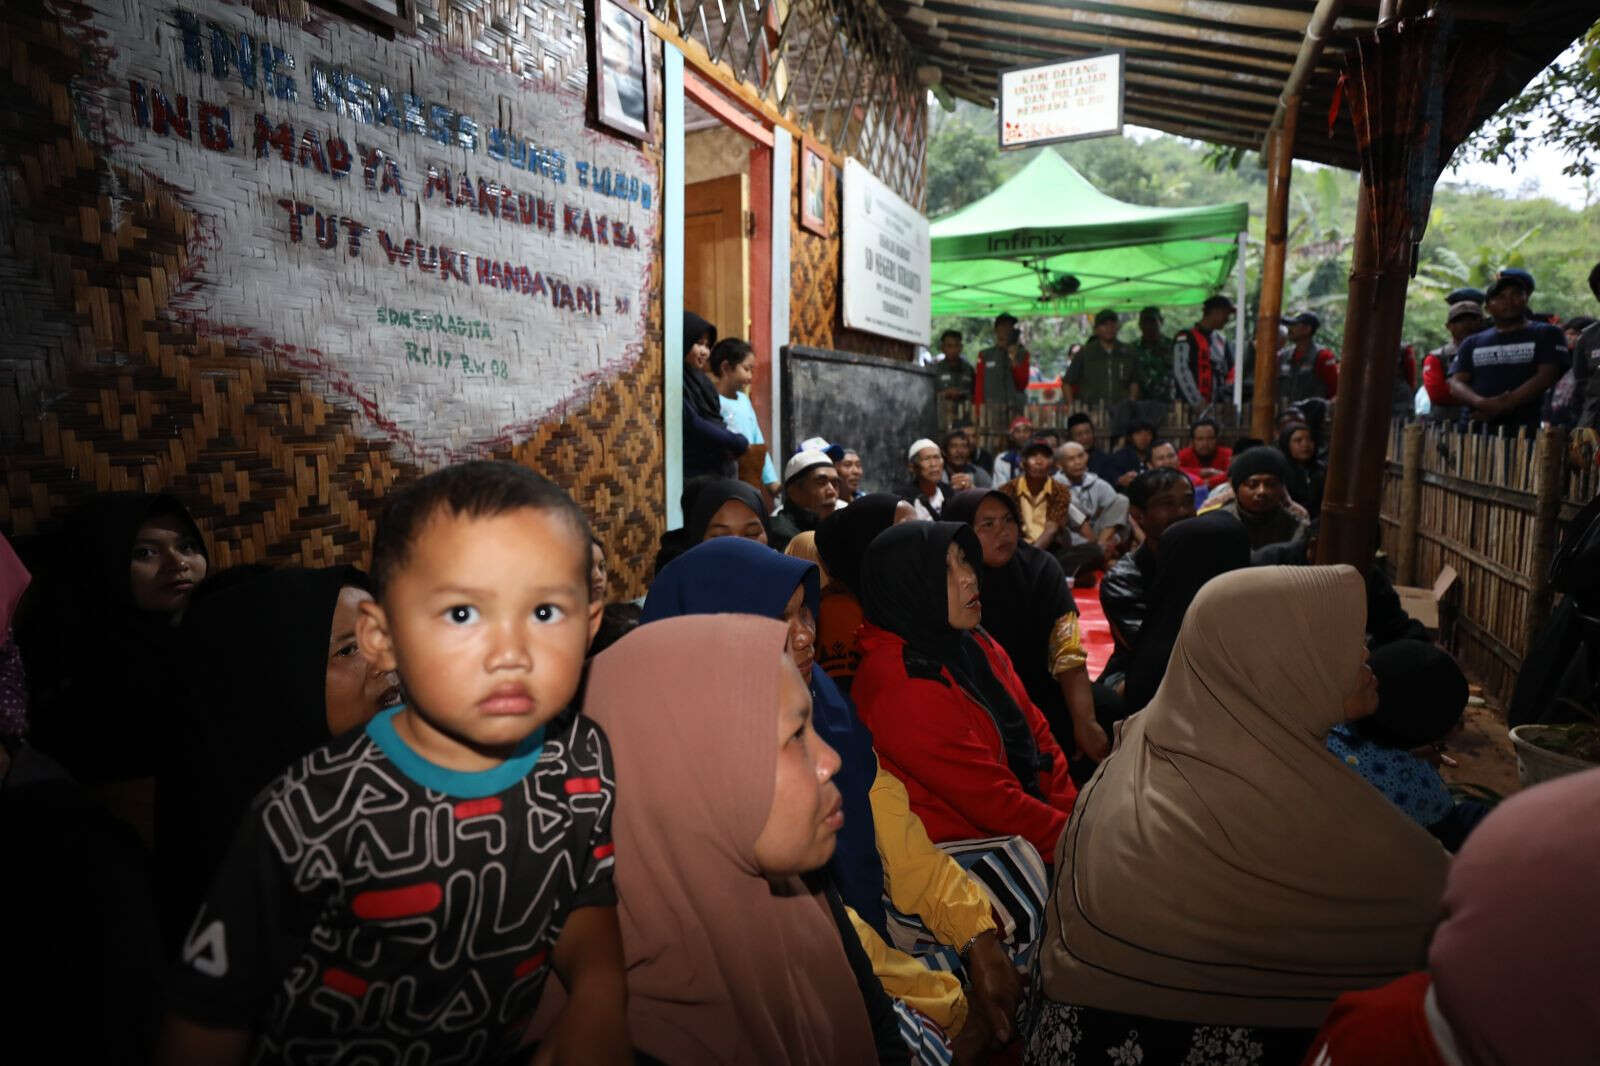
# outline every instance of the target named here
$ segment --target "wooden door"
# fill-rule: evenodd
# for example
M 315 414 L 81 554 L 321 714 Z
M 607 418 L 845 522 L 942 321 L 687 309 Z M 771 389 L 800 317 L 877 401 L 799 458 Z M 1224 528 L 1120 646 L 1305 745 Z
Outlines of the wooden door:
M 717 329 L 718 337 L 750 338 L 748 284 L 749 240 L 746 221 L 749 204 L 748 177 L 742 173 L 686 185 L 685 194 L 684 308 L 710 321 Z

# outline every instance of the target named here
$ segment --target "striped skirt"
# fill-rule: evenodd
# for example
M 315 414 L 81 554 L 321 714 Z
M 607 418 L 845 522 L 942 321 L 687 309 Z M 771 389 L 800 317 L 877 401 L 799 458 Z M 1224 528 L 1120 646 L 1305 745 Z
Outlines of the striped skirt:
M 1021 837 L 1007 836 L 942 843 L 935 845 L 957 862 L 984 890 L 1003 929 L 1005 945 L 1019 971 L 1026 973 L 1035 948 L 1043 933 L 1045 906 L 1049 889 L 1046 868 L 1036 849 Z M 890 941 L 899 949 L 920 959 L 931 969 L 955 973 L 967 981 L 957 952 L 960 946 L 940 945 L 918 916 L 900 913 L 885 899 Z

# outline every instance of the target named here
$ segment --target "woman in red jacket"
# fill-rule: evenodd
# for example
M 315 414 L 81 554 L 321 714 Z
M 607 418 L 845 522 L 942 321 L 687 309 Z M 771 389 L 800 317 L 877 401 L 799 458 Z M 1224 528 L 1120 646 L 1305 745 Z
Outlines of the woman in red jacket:
M 914 810 L 935 842 L 1008 835 L 1022 836 L 1044 856 L 1052 856 L 1077 794 L 1064 756 L 1000 646 L 982 630 L 977 570 L 983 551 L 971 528 L 961 524 L 915 522 L 889 528 L 873 541 L 863 562 L 862 605 L 866 621 L 859 634 L 863 655 L 853 690 L 859 714 L 872 732 L 881 763 L 904 782 Z

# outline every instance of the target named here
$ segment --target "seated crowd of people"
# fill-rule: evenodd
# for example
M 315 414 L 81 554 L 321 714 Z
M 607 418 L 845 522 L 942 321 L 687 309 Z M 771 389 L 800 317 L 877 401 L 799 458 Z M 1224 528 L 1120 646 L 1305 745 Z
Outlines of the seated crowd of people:
M 604 549 L 567 493 L 523 465 L 479 461 L 441 470 L 389 493 L 366 567 L 212 570 L 205 536 L 178 497 L 134 492 L 95 496 L 47 536 L 3 552 L 5 783 L 1 810 L 18 955 L 35 969 L 13 994 L 14 1040 L 55 1039 L 75 1060 L 177 1063 L 1318 1063 L 1580 1063 L 1600 1044 L 1597 967 L 1578 904 L 1594 876 L 1600 770 L 1530 790 L 1494 810 L 1454 799 L 1427 755 L 1462 722 L 1468 683 L 1448 653 L 1423 639 L 1380 578 L 1306 563 L 1311 534 L 1291 495 L 1299 469 L 1314 476 L 1304 422 L 1284 420 L 1282 446 L 1217 447 L 1214 424 L 1198 424 L 1180 451 L 1139 426 L 1101 475 L 1077 420 L 1061 442 L 1014 426 L 1015 479 L 976 486 L 987 459 L 960 433 L 910 447 L 904 492 L 861 494 L 837 472 L 840 450 L 815 439 L 784 465 L 784 506 L 772 515 L 756 486 L 725 478 L 696 483 L 640 609 L 612 615 Z M 1118 646 L 1102 677 L 1089 678 L 1071 576 L 1111 562 L 1100 591 Z M 1198 516 L 1196 500 L 1231 494 Z
M 1073 1063 L 1502 1066 L 1586 1061 L 1600 1045 L 1597 966 L 1579 902 L 1596 873 L 1600 770 L 1528 791 L 1495 809 L 1453 798 L 1431 760 L 1468 703 L 1462 670 L 1406 616 L 1380 571 L 1311 565 L 1326 410 L 1286 415 L 1277 444 L 1220 445 L 1215 422 L 1198 421 L 1181 449 L 1140 423 L 1108 454 L 1082 415 L 1059 435 L 1016 421 L 1006 454 L 988 457 L 966 429 L 911 443 L 899 492 L 863 493 L 860 456 L 816 438 L 754 483 L 715 475 L 691 480 L 642 605 L 609 603 L 606 551 L 580 507 L 551 480 L 515 463 L 464 462 L 389 491 L 365 569 L 241 566 L 213 573 L 205 535 L 178 497 L 104 493 L 16 553 L 0 539 L 4 791 L 0 806 L 19 959 L 32 969 L 11 1000 L 16 1047 L 53 1039 L 71 1061 L 191 1063 Z M 1095 572 L 1116 650 L 1092 679 L 1072 587 Z

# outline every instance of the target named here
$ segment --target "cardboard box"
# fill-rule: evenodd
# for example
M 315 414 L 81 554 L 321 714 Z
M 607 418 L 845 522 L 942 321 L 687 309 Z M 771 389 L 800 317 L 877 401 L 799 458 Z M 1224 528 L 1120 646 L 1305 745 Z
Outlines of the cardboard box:
M 1395 586 L 1405 613 L 1424 625 L 1432 637 L 1439 634 L 1441 622 L 1441 607 L 1450 596 L 1459 579 L 1457 571 L 1449 565 L 1443 567 L 1431 587 Z

